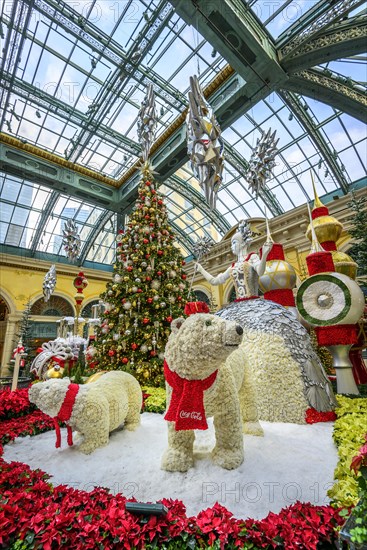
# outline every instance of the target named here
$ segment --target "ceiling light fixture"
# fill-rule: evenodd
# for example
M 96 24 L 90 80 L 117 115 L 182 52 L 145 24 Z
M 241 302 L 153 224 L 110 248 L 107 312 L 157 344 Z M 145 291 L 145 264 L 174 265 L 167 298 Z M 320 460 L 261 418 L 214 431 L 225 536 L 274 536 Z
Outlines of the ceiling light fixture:
M 217 53 L 216 49 L 214 47 L 211 53 L 211 57 L 214 58 L 216 57 Z
M 294 120 L 293 119 L 293 113 L 290 113 L 288 119 L 290 121 Z
M 37 109 L 35 113 L 37 117 L 38 118 L 40 119 L 41 117 L 41 114 Z
M 163 106 L 161 106 L 160 111 L 160 115 L 163 116 L 164 114 L 164 110 Z

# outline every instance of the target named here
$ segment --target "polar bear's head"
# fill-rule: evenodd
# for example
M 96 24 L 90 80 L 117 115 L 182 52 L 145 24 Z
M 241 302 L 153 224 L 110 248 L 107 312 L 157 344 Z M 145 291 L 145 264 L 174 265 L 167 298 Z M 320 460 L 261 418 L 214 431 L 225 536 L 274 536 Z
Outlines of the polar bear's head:
M 186 319 L 182 318 L 175 319 L 171 325 L 171 333 L 165 349 L 165 358 L 170 369 L 175 372 L 181 377 L 190 380 L 203 379 L 219 368 L 229 355 L 238 347 L 242 340 L 243 328 L 233 321 L 229 321 L 210 314 L 199 313 L 190 316 Z
M 63 402 L 70 382 L 70 378 L 64 378 L 62 379 L 51 379 L 47 381 L 34 384 L 29 390 L 28 394 L 30 402 L 35 404 L 40 410 L 51 417 L 55 417 L 58 413 Z

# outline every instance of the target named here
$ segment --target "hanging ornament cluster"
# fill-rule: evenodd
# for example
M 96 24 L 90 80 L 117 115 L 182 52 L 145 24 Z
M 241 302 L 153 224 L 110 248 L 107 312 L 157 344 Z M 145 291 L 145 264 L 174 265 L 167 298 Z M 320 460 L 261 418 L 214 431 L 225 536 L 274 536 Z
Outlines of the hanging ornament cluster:
M 155 137 L 157 121 L 154 92 L 152 84 L 149 84 L 147 88 L 147 92 L 140 109 L 138 116 L 138 128 L 137 133 L 142 152 L 143 163 L 145 164 L 148 160 L 150 149 Z
M 74 261 L 78 259 L 80 252 L 81 244 L 81 240 L 78 232 L 78 228 L 74 220 L 68 219 L 65 224 L 63 232 L 62 244 L 69 260 Z
M 276 129 L 272 134 L 270 128 L 267 133 L 263 132 L 262 137 L 257 139 L 256 145 L 253 149 L 249 163 L 248 170 L 246 174 L 246 180 L 249 185 L 251 192 L 254 192 L 257 200 L 259 194 L 264 187 L 266 182 L 271 176 L 271 172 L 275 165 L 275 157 L 278 151 L 277 146 L 279 139 L 275 139 L 276 133 Z
M 44 301 L 47 303 L 53 293 L 56 286 L 57 278 L 55 265 L 52 265 L 47 273 L 44 278 L 43 287 L 43 291 Z
M 198 77 L 190 77 L 189 105 L 189 109 L 186 121 L 187 127 L 187 146 L 193 172 L 198 179 L 207 201 L 211 209 L 215 209 L 217 193 L 222 181 L 222 175 L 224 164 L 224 144 L 221 138 L 221 130 L 216 118 L 213 110 L 205 98 L 199 84 Z

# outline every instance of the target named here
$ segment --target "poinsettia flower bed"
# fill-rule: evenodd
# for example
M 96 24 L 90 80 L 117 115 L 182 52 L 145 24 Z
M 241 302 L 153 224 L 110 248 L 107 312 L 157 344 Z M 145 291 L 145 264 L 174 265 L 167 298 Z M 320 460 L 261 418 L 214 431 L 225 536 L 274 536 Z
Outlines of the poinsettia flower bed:
M 35 410 L 35 405 L 31 404 L 28 397 L 28 392 L 29 388 L 19 389 L 15 391 L 11 392 L 9 388 L 0 391 L 0 420 L 8 419 L 17 417 L 22 416 L 31 412 Z
M 197 516 L 187 517 L 185 506 L 181 501 L 168 499 L 160 500 L 169 509 L 166 516 L 148 518 L 130 514 L 125 510 L 126 498 L 121 494 L 111 495 L 107 489 L 96 487 L 91 493 L 62 485 L 54 486 L 49 482 L 50 476 L 40 470 L 32 470 L 29 466 L 19 462 L 7 463 L 0 457 L 0 548 L 29 550 L 34 549 L 52 550 L 61 548 L 86 549 L 90 548 L 135 550 L 204 548 L 227 549 L 243 548 L 248 549 L 259 549 L 316 550 L 322 544 L 331 545 L 337 540 L 337 529 L 344 521 L 338 509 L 327 506 L 314 506 L 308 503 L 297 502 L 282 510 L 279 514 L 271 513 L 263 520 L 238 520 L 224 507 L 218 504 L 200 512 Z M 2 422 L 0 430 L 0 441 L 4 444 L 22 435 L 33 435 L 53 428 L 53 420 L 39 411 L 35 411 L 16 418 L 11 418 Z M 27 410 L 24 390 L 21 396 L 7 394 L 14 403 L 25 402 L 17 406 L 17 413 Z

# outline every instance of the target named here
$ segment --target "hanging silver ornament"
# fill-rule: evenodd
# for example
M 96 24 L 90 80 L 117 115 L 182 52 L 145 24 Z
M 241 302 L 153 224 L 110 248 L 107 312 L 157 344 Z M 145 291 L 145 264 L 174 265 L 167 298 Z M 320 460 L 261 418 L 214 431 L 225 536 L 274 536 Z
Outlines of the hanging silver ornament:
M 275 139 L 276 133 L 276 129 L 272 134 L 270 128 L 267 133 L 263 132 L 262 137 L 257 139 L 256 146 L 253 148 L 246 176 L 246 180 L 249 185 L 251 192 L 255 192 L 256 200 L 259 194 L 264 187 L 266 182 L 271 176 L 271 172 L 275 165 L 275 157 L 278 151 L 277 146 L 279 139 Z
M 147 88 L 147 92 L 140 109 L 138 116 L 138 128 L 137 133 L 142 152 L 143 163 L 145 164 L 148 160 L 151 146 L 154 140 L 157 124 L 157 119 L 153 87 L 150 83 Z
M 193 247 L 193 251 L 197 260 L 200 261 L 203 256 L 209 252 L 210 248 L 214 245 L 214 242 L 210 237 L 206 236 L 201 238 L 200 238 L 195 242 Z
M 71 219 L 68 219 L 65 224 L 63 231 L 62 244 L 66 253 L 66 255 L 70 261 L 76 261 L 80 253 L 81 241 L 75 221 Z
M 187 129 L 187 146 L 193 172 L 199 181 L 201 187 L 204 192 L 205 197 L 211 209 L 215 209 L 217 192 L 222 181 L 222 175 L 224 164 L 224 144 L 221 138 L 221 130 L 216 118 L 213 110 L 209 104 L 205 99 L 199 84 L 198 77 L 190 77 L 189 108 L 186 121 Z
M 44 278 L 43 287 L 43 289 L 44 301 L 47 302 L 53 293 L 56 285 L 57 278 L 55 265 L 52 265 L 47 273 Z

